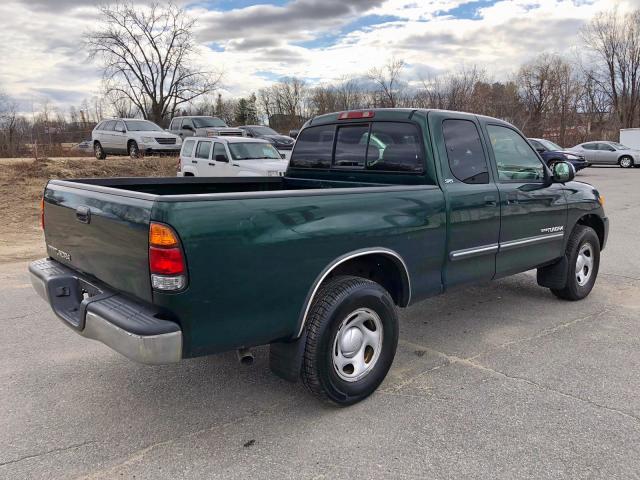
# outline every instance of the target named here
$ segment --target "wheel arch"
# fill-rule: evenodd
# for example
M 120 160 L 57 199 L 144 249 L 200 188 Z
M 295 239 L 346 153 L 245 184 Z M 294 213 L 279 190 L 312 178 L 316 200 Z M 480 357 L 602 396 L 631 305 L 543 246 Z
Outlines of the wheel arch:
M 586 214 L 581 217 L 577 220 L 576 225 L 580 225 L 587 226 L 593 229 L 596 233 L 598 237 L 600 245 L 600 249 L 604 248 L 605 236 L 605 228 L 603 220 L 599 216 L 595 214 Z
M 369 279 L 378 283 L 388 291 L 397 306 L 402 307 L 408 306 L 411 300 L 411 284 L 410 275 L 406 263 L 396 251 L 382 247 L 377 247 L 353 251 L 343 255 L 330 262 L 315 279 L 307 295 L 301 311 L 295 338 L 300 337 L 306 324 L 308 313 L 321 285 L 327 280 L 338 275 L 351 275 Z

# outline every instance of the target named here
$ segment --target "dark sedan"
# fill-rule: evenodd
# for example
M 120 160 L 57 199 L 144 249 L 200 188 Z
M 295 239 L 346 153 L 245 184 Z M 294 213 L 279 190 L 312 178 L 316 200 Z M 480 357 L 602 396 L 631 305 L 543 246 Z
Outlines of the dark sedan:
M 540 155 L 547 165 L 552 168 L 555 163 L 562 161 L 570 163 L 574 166 L 576 172 L 589 166 L 591 166 L 582 155 L 564 149 L 555 143 L 548 140 L 536 138 L 529 138 L 528 140 L 534 148 Z
M 247 125 L 238 127 L 246 132 L 247 136 L 254 138 L 259 138 L 264 139 L 272 143 L 275 148 L 279 150 L 292 150 L 295 140 L 288 136 L 282 135 L 269 127 L 261 125 Z

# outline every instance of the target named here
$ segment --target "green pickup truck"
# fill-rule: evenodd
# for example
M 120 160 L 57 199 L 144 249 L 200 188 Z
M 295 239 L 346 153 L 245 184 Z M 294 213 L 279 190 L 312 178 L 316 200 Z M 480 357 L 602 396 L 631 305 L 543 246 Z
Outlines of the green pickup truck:
M 579 300 L 591 293 L 609 230 L 602 197 L 594 187 L 574 180 L 573 166 L 559 162 L 551 172 L 519 131 L 504 121 L 466 113 L 412 109 L 382 109 L 329 114 L 309 119 L 298 136 L 285 177 L 272 178 L 128 178 L 51 180 L 44 191 L 42 219 L 49 257 L 30 264 L 33 287 L 66 325 L 85 337 L 98 340 L 131 359 L 154 365 L 215 353 L 269 344 L 271 370 L 291 382 L 299 378 L 317 396 L 343 406 L 354 403 L 371 394 L 382 382 L 394 359 L 398 338 L 397 309 L 451 289 L 537 268 L 537 282 L 561 299 Z

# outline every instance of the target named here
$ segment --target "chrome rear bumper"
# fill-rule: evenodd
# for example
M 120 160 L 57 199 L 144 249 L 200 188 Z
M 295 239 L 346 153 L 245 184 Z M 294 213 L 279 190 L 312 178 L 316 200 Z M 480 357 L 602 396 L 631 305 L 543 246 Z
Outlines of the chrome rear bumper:
M 132 360 L 147 364 L 163 364 L 177 362 L 182 358 L 182 332 L 178 324 L 164 318 L 161 312 L 153 307 L 132 300 L 112 291 L 75 271 L 59 263 L 49 259 L 43 259 L 31 263 L 29 269 L 33 288 L 52 308 L 55 314 L 68 326 L 84 337 L 99 341 Z

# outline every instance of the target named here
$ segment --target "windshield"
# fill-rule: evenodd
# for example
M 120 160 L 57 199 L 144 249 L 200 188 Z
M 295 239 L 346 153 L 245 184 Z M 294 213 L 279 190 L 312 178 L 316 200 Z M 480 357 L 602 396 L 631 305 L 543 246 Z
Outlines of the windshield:
M 252 131 L 259 135 L 278 135 L 278 133 L 274 130 L 268 127 L 264 126 L 257 126 L 255 127 L 250 127 Z
M 143 120 L 126 120 L 125 123 L 128 131 L 163 131 L 161 127 L 149 121 Z
M 630 148 L 622 144 L 614 142 L 610 142 L 611 145 L 618 150 L 629 150 Z
M 193 122 L 196 128 L 217 127 L 227 127 L 227 124 L 222 120 L 216 117 L 201 117 L 199 118 L 193 118 Z
M 279 152 L 270 144 L 266 143 L 250 142 L 239 142 L 237 143 L 229 143 L 228 146 L 231 154 L 234 160 L 268 159 L 281 159 Z
M 541 139 L 537 141 L 543 145 L 543 146 L 549 150 L 554 151 L 559 151 L 563 150 L 563 148 L 555 143 L 548 140 Z

